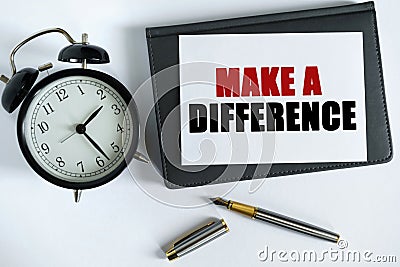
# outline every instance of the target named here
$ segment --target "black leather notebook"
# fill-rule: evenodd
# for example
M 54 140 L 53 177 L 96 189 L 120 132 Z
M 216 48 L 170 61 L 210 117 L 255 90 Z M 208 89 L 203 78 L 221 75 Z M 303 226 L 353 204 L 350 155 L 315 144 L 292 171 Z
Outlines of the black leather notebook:
M 376 15 L 373 2 L 366 3 L 292 12 L 229 19 L 182 25 L 147 28 L 146 31 L 151 72 L 153 76 L 153 91 L 155 102 L 155 121 L 158 134 L 155 139 L 151 139 L 150 135 L 146 137 L 146 144 L 157 144 L 158 148 L 149 150 L 150 156 L 157 166 L 165 179 L 166 185 L 173 188 L 203 185 L 207 184 L 288 175 L 362 166 L 383 163 L 390 161 L 393 155 L 391 138 L 385 96 Z M 328 33 L 330 32 L 363 32 L 363 49 L 365 93 L 365 104 L 367 152 L 367 160 L 354 162 L 337 162 L 250 164 L 195 166 L 181 165 L 180 156 L 180 122 L 179 107 L 180 99 L 179 76 L 179 68 L 173 67 L 179 64 L 179 35 L 221 34 L 253 34 L 276 33 Z M 173 130 L 162 131 L 166 119 L 175 126 Z M 148 124 L 146 132 L 153 131 Z M 169 68 L 166 75 L 161 73 Z

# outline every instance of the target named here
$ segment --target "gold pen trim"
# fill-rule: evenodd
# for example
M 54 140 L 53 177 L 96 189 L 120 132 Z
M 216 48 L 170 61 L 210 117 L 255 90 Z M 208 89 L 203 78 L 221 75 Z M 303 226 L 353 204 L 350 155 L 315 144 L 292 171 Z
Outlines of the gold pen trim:
M 226 232 L 230 232 L 228 231 L 230 230 L 226 223 L 224 219 L 222 219 L 220 220 L 226 231 Z
M 248 205 L 238 202 L 232 201 L 230 200 L 227 208 L 230 210 L 238 212 L 252 218 L 254 218 L 255 215 L 257 211 L 257 208 L 252 206 Z
M 174 248 L 174 246 L 172 246 L 172 248 L 166 252 L 166 255 L 169 261 L 172 261 L 178 258 L 178 256 Z

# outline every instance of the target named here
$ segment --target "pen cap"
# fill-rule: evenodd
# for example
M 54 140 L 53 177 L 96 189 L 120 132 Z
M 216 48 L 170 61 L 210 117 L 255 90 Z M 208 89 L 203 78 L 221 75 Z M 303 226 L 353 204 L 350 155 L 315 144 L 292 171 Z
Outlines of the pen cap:
M 206 224 L 192 231 L 174 243 L 170 249 L 166 253 L 166 255 L 169 260 L 173 260 L 186 254 L 204 245 L 229 231 L 229 229 L 227 225 L 223 219 L 218 220 L 213 220 Z

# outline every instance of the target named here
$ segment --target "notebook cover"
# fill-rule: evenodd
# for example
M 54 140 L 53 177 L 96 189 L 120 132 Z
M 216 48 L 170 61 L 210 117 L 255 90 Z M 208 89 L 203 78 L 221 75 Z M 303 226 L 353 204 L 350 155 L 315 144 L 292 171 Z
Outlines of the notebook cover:
M 151 137 L 151 132 L 155 130 L 148 124 L 146 128 L 146 143 L 159 145 L 149 149 L 149 155 L 160 171 L 168 187 L 175 188 L 251 179 L 271 177 L 363 166 L 388 162 L 392 159 L 393 151 L 384 90 L 384 85 L 378 35 L 376 15 L 373 1 L 367 3 L 300 11 L 221 20 L 181 25 L 147 28 L 146 32 L 155 104 L 154 122 L 156 126 L 157 137 Z M 184 34 L 242 34 L 265 33 L 315 33 L 318 32 L 363 32 L 366 119 L 367 129 L 367 161 L 357 162 L 305 163 L 230 165 L 192 166 L 180 166 L 179 161 L 179 131 L 180 125 L 179 112 L 172 116 L 174 109 L 179 105 L 180 99 L 179 86 L 172 86 L 179 83 L 179 70 L 170 71 L 168 77 L 157 76 L 156 74 L 179 63 L 179 43 L 178 36 Z M 166 119 L 172 118 L 178 130 L 174 132 L 162 132 L 161 130 Z M 172 152 L 177 160 L 170 160 Z M 166 156 L 165 149 L 173 150 Z

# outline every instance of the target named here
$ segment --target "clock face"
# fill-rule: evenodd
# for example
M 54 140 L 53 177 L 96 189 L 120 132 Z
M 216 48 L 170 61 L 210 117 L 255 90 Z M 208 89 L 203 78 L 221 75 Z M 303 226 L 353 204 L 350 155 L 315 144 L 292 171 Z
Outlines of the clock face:
M 136 150 L 138 134 L 138 122 L 129 105 L 130 95 L 123 85 L 104 73 L 80 69 L 57 72 L 54 77 L 49 76 L 39 83 L 21 109 L 19 121 L 19 136 L 21 148 L 30 165 L 42 176 L 51 182 L 65 187 L 82 189 L 90 187 L 94 187 L 109 181 L 119 174 L 126 165 L 125 160 L 130 160 L 133 149 Z

